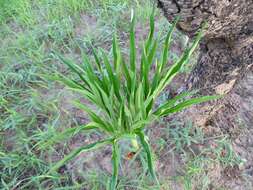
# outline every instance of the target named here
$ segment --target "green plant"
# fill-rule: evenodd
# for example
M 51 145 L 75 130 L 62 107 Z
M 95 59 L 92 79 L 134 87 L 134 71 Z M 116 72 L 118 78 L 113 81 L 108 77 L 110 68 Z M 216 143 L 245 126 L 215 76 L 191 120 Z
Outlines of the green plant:
M 130 56 L 128 65 L 121 53 L 116 37 L 113 40 L 113 64 L 111 65 L 108 57 L 104 51 L 100 50 L 102 56 L 102 60 L 94 48 L 93 53 L 95 60 L 95 66 L 94 68 L 87 56 L 83 54 L 83 64 L 79 65 L 67 60 L 57 53 L 53 53 L 65 64 L 81 79 L 79 81 L 71 79 L 59 73 L 53 78 L 63 83 L 76 92 L 80 94 L 91 103 L 87 105 L 75 100 L 74 105 L 89 114 L 91 122 L 86 125 L 68 129 L 49 140 L 47 144 L 67 138 L 79 132 L 94 129 L 102 132 L 106 134 L 107 138 L 103 140 L 81 147 L 73 151 L 57 163 L 50 169 L 49 173 L 57 170 L 64 164 L 82 152 L 96 149 L 108 145 L 112 145 L 112 152 L 113 172 L 110 185 L 111 190 L 115 189 L 117 184 L 120 158 L 119 141 L 125 138 L 132 140 L 134 146 L 139 147 L 139 142 L 147 156 L 147 162 L 150 174 L 158 183 L 153 164 L 151 153 L 151 149 L 148 138 L 144 133 L 144 129 L 154 121 L 158 119 L 180 111 L 194 104 L 196 104 L 217 98 L 217 96 L 209 96 L 187 99 L 193 93 L 185 92 L 165 102 L 161 105 L 156 105 L 156 100 L 166 87 L 187 62 L 201 39 L 202 32 L 199 33 L 193 43 L 185 51 L 181 57 L 171 67 L 167 66 L 169 49 L 171 44 L 173 31 L 178 20 L 176 19 L 169 31 L 166 37 L 162 54 L 160 60 L 157 59 L 156 54 L 159 39 L 155 37 L 154 32 L 154 11 L 150 17 L 150 32 L 147 39 L 143 45 L 140 64 L 137 64 L 137 51 L 135 45 L 135 19 L 133 13 L 131 18 L 130 37 Z M 92 109 L 89 105 L 95 105 L 97 110 Z
M 211 150 L 215 155 L 215 160 L 219 162 L 226 167 L 229 166 L 233 167 L 233 166 L 237 165 L 244 164 L 244 160 L 238 155 L 236 153 L 233 149 L 231 141 L 225 136 L 224 138 L 216 140 L 215 143 L 216 143 L 216 147 L 211 149 Z
M 194 127 L 194 125 L 193 124 L 189 122 L 186 126 L 182 127 L 183 125 L 183 123 L 180 123 L 174 127 L 169 127 L 167 130 L 170 136 L 169 138 L 174 146 L 175 144 L 175 148 L 177 151 L 186 152 L 184 151 L 186 147 L 190 147 L 193 144 L 197 144 L 202 142 L 203 140 L 203 134 L 200 128 L 198 127 Z M 179 125 L 181 124 L 181 128 Z

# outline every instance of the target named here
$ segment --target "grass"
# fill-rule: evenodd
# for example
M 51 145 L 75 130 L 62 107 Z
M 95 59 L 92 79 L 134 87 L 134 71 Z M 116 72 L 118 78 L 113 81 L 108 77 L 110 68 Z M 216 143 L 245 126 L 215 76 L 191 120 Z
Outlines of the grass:
M 139 143 L 146 154 L 148 169 L 153 179 L 159 184 L 153 164 L 151 149 L 148 139 L 144 132 L 145 128 L 150 125 L 155 121 L 178 112 L 193 105 L 216 99 L 219 96 L 207 96 L 188 99 L 192 93 L 188 92 L 180 94 L 175 97 L 168 100 L 157 106 L 157 99 L 164 90 L 171 82 L 174 77 L 178 74 L 191 57 L 199 42 L 202 36 L 202 30 L 196 37 L 193 43 L 187 47 L 181 57 L 168 67 L 168 55 L 170 51 L 172 35 L 178 20 L 177 18 L 170 28 L 165 40 L 160 60 L 156 57 L 157 45 L 160 38 L 154 38 L 155 23 L 154 20 L 154 10 L 150 17 L 150 25 L 149 34 L 142 47 L 140 64 L 136 59 L 138 53 L 136 49 L 135 34 L 135 16 L 133 11 L 131 17 L 129 55 L 129 65 L 122 56 L 116 36 L 113 39 L 113 59 L 111 64 L 109 58 L 103 50 L 97 52 L 94 48 L 92 50 L 95 61 L 93 65 L 86 54 L 82 54 L 82 66 L 64 58 L 59 53 L 54 53 L 61 61 L 69 67 L 71 71 L 79 77 L 79 80 L 68 78 L 60 73 L 54 78 L 64 84 L 76 93 L 79 93 L 96 108 L 92 108 L 86 103 L 79 101 L 74 102 L 75 106 L 88 114 L 91 122 L 85 125 L 78 126 L 77 128 L 70 128 L 59 134 L 54 138 L 59 142 L 63 138 L 71 136 L 82 131 L 91 130 L 96 130 L 105 133 L 108 137 L 105 139 L 80 147 L 74 150 L 57 163 L 50 169 L 49 174 L 56 171 L 65 164 L 79 155 L 84 152 L 100 148 L 108 144 L 112 146 L 112 155 L 113 171 L 110 186 L 111 190 L 116 189 L 118 181 L 120 159 L 121 155 L 119 145 L 119 141 L 126 138 L 131 139 L 134 147 L 138 150 L 139 148 L 137 137 L 139 139 Z M 154 65 L 153 77 L 150 77 L 152 69 Z M 50 139 L 49 142 L 56 141 Z M 47 142 L 44 146 L 48 146 Z
M 75 77 L 57 60 L 51 54 L 51 50 L 56 50 L 68 57 L 79 60 L 81 56 L 80 49 L 84 49 L 90 58 L 90 43 L 95 47 L 103 47 L 111 58 L 112 57 L 111 40 L 115 31 L 119 34 L 119 43 L 124 55 L 129 53 L 126 40 L 130 17 L 130 9 L 135 8 L 137 26 L 141 33 L 147 34 L 146 22 L 152 10 L 152 2 L 141 0 L 132 1 L 128 0 L 99 0 L 93 1 L 81 0 L 66 0 L 62 1 L 52 0 L 1 0 L 0 5 L 0 189 L 81 189 L 85 187 L 99 190 L 104 189 L 108 186 L 107 182 L 110 177 L 109 173 L 102 170 L 96 171 L 91 171 L 84 176 L 85 182 L 78 179 L 71 170 L 67 172 L 62 167 L 62 173 L 55 176 L 45 176 L 52 163 L 61 158 L 69 151 L 72 141 L 58 144 L 45 150 L 40 150 L 36 147 L 46 141 L 50 136 L 54 136 L 66 128 L 84 124 L 84 120 L 69 103 L 69 97 L 76 97 L 62 86 L 43 77 L 45 74 L 49 74 L 56 70 L 70 77 Z M 122 177 L 119 184 L 119 189 L 156 189 L 148 175 L 139 175 L 138 171 L 134 171 L 128 176 Z M 161 37 L 165 37 L 167 26 L 165 19 L 156 10 L 156 25 L 163 30 Z M 100 134 L 92 132 L 78 136 L 88 142 L 94 140 L 94 136 L 100 138 Z M 91 26 L 86 27 L 83 15 L 96 19 Z M 181 40 L 183 45 L 185 40 L 178 32 L 174 37 L 177 41 Z M 161 185 L 165 189 L 169 189 L 167 182 L 162 180 Z M 143 162 L 143 171 L 147 171 L 147 165 Z M 143 152 L 140 159 L 145 160 Z M 78 29 L 85 31 L 79 33 Z M 175 53 L 171 56 L 176 57 Z M 168 146 L 164 143 L 164 147 Z

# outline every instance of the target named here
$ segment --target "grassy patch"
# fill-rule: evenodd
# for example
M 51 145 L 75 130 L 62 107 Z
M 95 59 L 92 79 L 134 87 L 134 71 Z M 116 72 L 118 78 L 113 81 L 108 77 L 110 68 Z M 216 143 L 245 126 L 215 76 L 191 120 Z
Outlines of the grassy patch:
M 55 135 L 63 129 L 73 127 L 86 122 L 86 118 L 71 106 L 70 99 L 74 96 L 68 90 L 46 78 L 45 74 L 52 74 L 56 70 L 67 76 L 73 75 L 51 55 L 51 51 L 56 50 L 69 57 L 80 61 L 80 53 L 83 48 L 90 57 L 91 45 L 105 48 L 109 56 L 112 56 L 111 43 L 112 37 L 115 30 L 119 35 L 119 41 L 124 53 L 128 53 L 128 38 L 130 15 L 131 9 L 135 9 L 137 22 L 137 37 L 148 33 L 146 22 L 152 10 L 152 2 L 143 0 L 128 1 L 122 0 L 12 0 L 1 0 L 0 5 L 0 189 L 80 189 L 84 188 L 98 190 L 104 189 L 108 186 L 107 182 L 110 177 L 110 172 L 100 169 L 85 174 L 84 178 L 75 175 L 71 164 L 61 168 L 59 175 L 51 176 L 45 176 L 52 163 L 61 158 L 80 142 L 88 142 L 100 138 L 100 134 L 92 132 L 88 134 L 82 134 L 69 141 L 44 149 L 37 148 L 50 137 Z M 141 154 L 137 162 L 143 165 L 144 175 L 140 175 L 141 165 L 130 165 L 133 171 L 129 178 L 122 177 L 119 184 L 119 189 L 155 189 L 151 179 L 146 175 L 147 167 L 144 162 L 145 154 Z M 172 128 L 170 138 L 178 151 L 182 151 L 188 144 L 193 142 L 196 137 L 187 128 L 182 131 L 176 128 Z M 156 10 L 156 26 L 162 29 L 161 37 L 168 31 L 166 20 Z M 157 147 L 156 152 L 162 151 L 168 146 L 165 140 L 156 141 Z M 185 39 L 181 34 L 177 34 L 173 37 L 184 46 Z M 161 185 L 166 189 L 171 189 L 165 179 Z M 230 162 L 235 157 L 229 157 L 226 159 L 220 158 L 222 162 Z M 177 56 L 177 53 L 170 55 L 172 58 Z M 96 159 L 92 155 L 89 159 Z M 124 159 L 124 162 L 130 162 Z
M 70 57 L 80 58 L 80 48 L 90 51 L 90 43 L 98 47 L 104 45 L 109 52 L 111 47 L 107 45 L 111 41 L 112 33 L 117 30 L 123 33 L 128 30 L 126 23 L 129 23 L 129 15 L 131 8 L 139 9 L 137 17 L 139 21 L 146 19 L 152 9 L 149 2 L 110 0 L 105 1 L 69 0 L 60 1 L 50 0 L 35 1 L 27 0 L 10 1 L 4 0 L 0 2 L 0 40 L 1 44 L 0 57 L 0 122 L 1 126 L 0 131 L 1 135 L 0 142 L 0 164 L 1 176 L 0 189 L 55 189 L 63 187 L 70 186 L 69 189 L 77 189 L 82 187 L 68 174 L 63 174 L 57 177 L 43 176 L 48 170 L 50 166 L 49 162 L 62 156 L 63 152 L 66 148 L 62 144 L 62 152 L 56 147 L 45 150 L 38 150 L 37 146 L 50 136 L 56 134 L 58 130 L 76 125 L 82 123 L 83 118 L 75 113 L 68 102 L 68 97 L 64 96 L 67 91 L 42 76 L 48 74 L 56 70 L 66 74 L 66 68 L 59 64 L 51 55 L 51 50 L 59 50 Z M 93 17 L 95 22 L 86 23 L 89 17 Z M 140 9 L 143 5 L 149 9 Z M 79 36 L 77 30 L 83 30 Z M 85 138 L 91 138 L 88 134 Z

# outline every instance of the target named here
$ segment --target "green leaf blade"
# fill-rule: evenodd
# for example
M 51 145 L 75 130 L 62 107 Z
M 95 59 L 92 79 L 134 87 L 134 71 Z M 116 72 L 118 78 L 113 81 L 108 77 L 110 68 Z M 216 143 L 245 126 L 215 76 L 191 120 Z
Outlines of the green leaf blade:
M 194 105 L 202 103 L 213 100 L 219 99 L 222 96 L 205 96 L 203 97 L 197 98 L 193 98 L 189 100 L 183 101 L 185 102 L 180 103 L 173 107 L 166 109 L 162 112 L 159 114 L 157 115 L 162 116 L 164 116 L 178 112 L 191 106 Z
M 137 132 L 137 134 L 139 137 L 141 143 L 145 152 L 146 152 L 148 164 L 148 168 L 150 173 L 152 177 L 157 183 L 158 185 L 159 183 L 159 182 L 155 173 L 153 162 L 151 151 L 150 145 L 149 144 L 147 138 L 142 131 L 138 131 L 140 132 Z
M 66 163 L 82 153 L 82 152 L 86 152 L 88 151 L 97 149 L 106 145 L 111 144 L 114 139 L 111 138 L 109 139 L 98 141 L 94 143 L 84 146 L 81 147 L 73 151 L 62 159 L 63 160 L 58 161 L 53 167 L 52 166 L 48 173 L 49 174 L 57 170 Z
M 133 11 L 132 14 L 131 18 L 130 33 L 130 67 L 132 72 L 135 73 L 136 71 L 136 55 L 135 40 L 135 15 Z
M 86 125 L 82 125 L 77 127 L 68 128 L 62 132 L 60 132 L 46 140 L 46 142 L 40 143 L 39 142 L 38 146 L 40 149 L 44 149 L 49 146 L 51 146 L 56 143 L 58 143 L 71 137 L 78 133 L 83 132 L 81 131 L 86 131 L 91 130 L 98 129 L 98 126 L 96 125 L 97 124 L 92 122 Z
M 113 174 L 111 180 L 110 186 L 110 190 L 116 190 L 116 189 L 118 178 L 119 169 L 120 157 L 119 145 L 118 145 L 116 140 L 114 140 L 113 145 L 113 149 L 112 147 L 113 152 L 112 154 L 113 170 Z

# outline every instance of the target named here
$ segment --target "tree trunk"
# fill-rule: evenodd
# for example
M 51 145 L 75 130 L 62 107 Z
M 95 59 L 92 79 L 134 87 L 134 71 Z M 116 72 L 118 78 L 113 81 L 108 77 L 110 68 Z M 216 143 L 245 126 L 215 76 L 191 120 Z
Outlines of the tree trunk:
M 181 19 L 178 24 L 177 28 L 186 34 L 192 37 L 200 27 L 203 21 L 207 21 L 208 25 L 203 39 L 200 46 L 200 55 L 197 63 L 190 75 L 185 89 L 200 89 L 200 94 L 225 94 L 226 96 L 222 99 L 193 107 L 177 117 L 181 118 L 189 117 L 197 126 L 202 126 L 207 134 L 213 135 L 222 133 L 230 136 L 232 145 L 234 149 L 241 158 L 246 160 L 244 167 L 241 171 L 232 170 L 236 177 L 229 179 L 222 173 L 226 173 L 225 168 L 218 179 L 214 181 L 224 181 L 224 186 L 228 189 L 240 189 L 244 190 L 252 189 L 253 185 L 253 88 L 253 0 L 157 0 L 159 6 L 163 11 L 168 20 L 172 21 L 176 15 L 180 15 Z M 239 176 L 248 176 L 246 182 Z M 235 178 L 241 179 L 241 183 Z M 239 186 L 233 184 L 240 184 Z
M 173 20 L 175 16 L 180 15 L 180 19 L 177 28 L 190 37 L 194 36 L 204 21 L 208 23 L 203 39 L 200 46 L 200 55 L 196 65 L 189 77 L 186 88 L 200 89 L 200 94 L 227 94 L 226 98 L 209 104 L 208 112 L 206 109 L 202 111 L 209 114 L 205 114 L 206 120 L 201 125 L 208 125 L 221 126 L 219 125 L 230 127 L 238 122 L 231 118 L 227 118 L 234 116 L 230 112 L 234 113 L 239 112 L 240 106 L 226 106 L 229 104 L 234 105 L 233 94 L 237 93 L 236 91 L 244 82 L 243 76 L 247 73 L 251 73 L 253 61 L 253 0 L 157 0 L 159 8 L 163 10 L 164 14 L 169 21 Z M 253 116 L 248 114 L 251 119 L 251 125 L 253 125 Z M 225 115 L 216 119 L 218 113 Z M 215 112 L 210 115 L 210 110 L 216 110 Z M 223 110 L 222 114 L 219 110 Z

